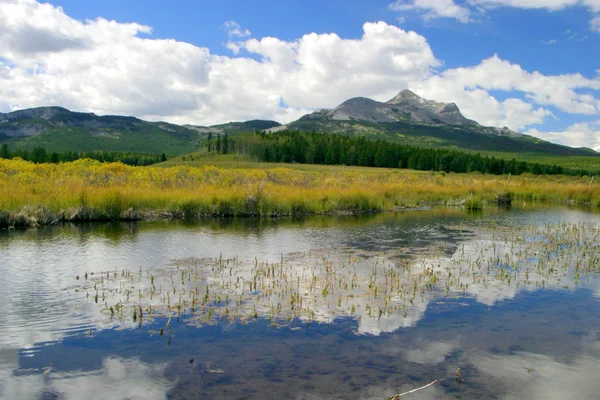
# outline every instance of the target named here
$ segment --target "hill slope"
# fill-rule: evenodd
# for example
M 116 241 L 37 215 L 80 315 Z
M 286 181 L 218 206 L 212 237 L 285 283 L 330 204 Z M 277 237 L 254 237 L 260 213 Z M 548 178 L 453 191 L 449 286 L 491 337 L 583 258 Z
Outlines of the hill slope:
M 278 126 L 278 122 L 257 120 L 242 122 L 235 122 L 211 127 L 181 126 L 164 122 L 147 122 L 134 117 L 118 116 L 99 116 L 92 113 L 73 112 L 61 107 L 41 107 L 0 114 L 0 143 L 7 142 L 12 148 L 30 150 L 36 147 L 43 147 L 49 152 L 83 152 L 100 150 L 109 151 L 162 154 L 163 152 L 170 156 L 187 153 L 194 150 L 209 133 L 229 133 L 230 135 Z

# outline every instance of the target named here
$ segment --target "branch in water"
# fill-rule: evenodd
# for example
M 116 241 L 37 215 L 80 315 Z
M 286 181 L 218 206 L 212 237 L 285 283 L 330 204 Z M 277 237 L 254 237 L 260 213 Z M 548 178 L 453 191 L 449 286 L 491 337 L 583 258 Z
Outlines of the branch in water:
M 432 382 L 426 385 L 409 391 L 399 394 L 397 394 L 390 398 L 389 400 L 396 400 L 401 397 L 406 395 L 411 394 L 424 389 L 433 385 L 439 381 L 439 379 L 437 379 Z

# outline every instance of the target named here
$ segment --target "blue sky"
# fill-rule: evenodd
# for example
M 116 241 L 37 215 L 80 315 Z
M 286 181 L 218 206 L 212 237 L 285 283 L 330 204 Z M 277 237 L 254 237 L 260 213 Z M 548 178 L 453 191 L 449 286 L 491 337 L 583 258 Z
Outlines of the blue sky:
M 0 6 L 0 64 L 6 71 L 0 75 L 0 112 L 52 102 L 72 108 L 103 113 L 131 114 L 145 118 L 204 124 L 251 118 L 271 118 L 286 122 L 316 108 L 335 106 L 347 97 L 362 95 L 382 100 L 407 87 L 430 99 L 456 102 L 466 115 L 488 125 L 503 125 L 568 145 L 600 147 L 600 0 L 545 0 L 426 0 L 224 1 L 88 0 L 54 0 L 45 5 L 31 0 L 4 0 Z
M 424 35 L 439 58 L 444 61 L 444 67 L 453 67 L 476 64 L 482 59 L 497 53 L 528 70 L 537 70 L 545 74 L 581 73 L 593 76 L 600 67 L 600 55 L 589 57 L 600 50 L 600 35 L 590 32 L 590 14 L 585 7 L 573 7 L 557 12 L 503 8 L 490 11 L 475 23 L 464 24 L 452 19 L 438 19 L 425 22 L 414 12 L 397 12 L 389 9 L 390 0 L 380 0 L 230 1 L 205 1 L 177 0 L 169 2 L 154 0 L 89 0 L 84 2 L 77 0 L 52 1 L 63 8 L 67 14 L 78 19 L 94 19 L 100 16 L 122 22 L 136 22 L 153 27 L 153 36 L 159 38 L 172 38 L 208 48 L 217 53 L 228 53 L 224 45 L 228 37 L 223 27 L 224 21 L 233 20 L 251 31 L 254 37 L 272 36 L 290 41 L 310 32 L 325 33 L 334 32 L 345 38 L 360 38 L 364 22 L 381 20 Z M 404 23 L 399 23 L 398 17 L 404 18 Z

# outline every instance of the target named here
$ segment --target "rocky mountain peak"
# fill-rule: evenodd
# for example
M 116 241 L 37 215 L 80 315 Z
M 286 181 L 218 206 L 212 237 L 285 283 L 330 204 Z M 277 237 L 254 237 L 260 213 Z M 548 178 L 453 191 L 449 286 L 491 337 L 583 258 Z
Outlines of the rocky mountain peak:
M 413 101 L 422 102 L 424 99 L 419 96 L 410 90 L 409 89 L 405 89 L 400 92 L 394 97 L 386 102 L 388 104 L 397 104 L 408 101 Z
M 438 125 L 442 124 L 459 125 L 478 125 L 477 123 L 464 117 L 455 103 L 444 103 L 425 99 L 408 89 L 404 89 L 393 98 L 384 103 L 364 97 L 356 97 L 347 100 L 332 110 L 320 110 L 303 117 L 302 120 L 316 120 L 320 119 L 366 121 L 378 123 L 391 123 L 405 121 Z

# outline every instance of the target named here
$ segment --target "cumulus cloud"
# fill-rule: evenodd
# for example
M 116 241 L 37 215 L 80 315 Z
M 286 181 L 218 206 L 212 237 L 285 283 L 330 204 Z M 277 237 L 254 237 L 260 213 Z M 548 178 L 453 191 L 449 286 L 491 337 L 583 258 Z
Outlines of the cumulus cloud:
M 553 142 L 576 147 L 590 147 L 600 152 L 600 121 L 590 122 L 577 123 L 570 126 L 565 130 L 561 132 L 546 132 L 535 129 L 529 129 L 526 133 Z
M 390 98 L 401 88 L 405 88 L 412 82 L 421 80 L 431 75 L 432 69 L 439 64 L 425 38 L 414 32 L 408 32 L 383 22 L 363 24 L 364 34 L 360 39 L 342 39 L 336 34 L 308 34 L 293 42 L 288 42 L 275 38 L 251 39 L 241 44 L 247 51 L 263 56 L 262 65 L 270 76 L 281 77 L 279 91 L 287 103 L 306 108 L 311 107 L 329 107 L 354 96 L 365 96 Z
M 259 62 L 249 57 L 226 57 L 213 54 L 209 49 L 174 40 L 154 39 L 140 35 L 152 32 L 149 27 L 136 24 L 123 24 L 102 19 L 78 21 L 67 16 L 61 8 L 28 0 L 12 0 L 0 3 L 0 38 L 0 53 L 5 61 L 0 64 L 0 106 L 3 111 L 19 108 L 55 104 L 74 109 L 105 113 L 128 114 L 150 119 L 164 119 L 178 123 L 208 124 L 250 118 L 270 118 L 284 122 L 294 120 L 316 107 L 329 107 L 352 96 L 390 96 L 413 81 L 427 78 L 438 63 L 424 37 L 381 22 L 364 24 L 364 36 L 359 39 L 344 39 L 335 34 L 308 34 L 294 41 L 284 41 L 274 38 L 251 39 L 232 44 L 229 48 L 237 52 L 242 49 L 263 57 Z M 250 33 L 232 20 L 225 24 L 231 36 L 239 38 Z M 30 45 L 41 35 L 45 36 L 46 42 Z M 50 31 L 52 35 L 40 33 Z
M 543 122 L 547 117 L 552 116 L 552 112 L 546 108 L 551 106 L 568 113 L 591 115 L 600 114 L 600 100 L 587 93 L 582 93 L 581 90 L 600 90 L 600 78 L 591 79 L 578 74 L 569 74 L 548 76 L 537 72 L 528 72 L 518 65 L 502 59 L 495 55 L 475 66 L 449 69 L 431 77 L 415 86 L 416 93 L 442 101 L 455 101 L 467 117 L 475 119 L 484 125 L 501 126 L 505 125 L 515 129 L 521 129 L 529 125 Z M 501 102 L 491 95 L 488 91 L 521 92 L 526 99 L 509 98 Z
M 452 0 L 397 0 L 389 5 L 389 8 L 395 11 L 416 11 L 422 13 L 424 19 L 429 20 L 437 18 L 452 18 L 464 23 L 470 22 L 471 11 L 468 8 L 458 5 Z

